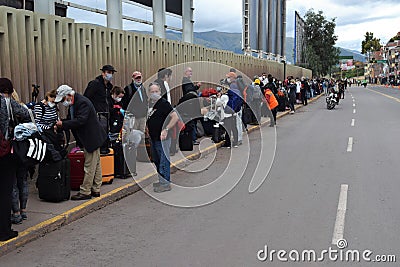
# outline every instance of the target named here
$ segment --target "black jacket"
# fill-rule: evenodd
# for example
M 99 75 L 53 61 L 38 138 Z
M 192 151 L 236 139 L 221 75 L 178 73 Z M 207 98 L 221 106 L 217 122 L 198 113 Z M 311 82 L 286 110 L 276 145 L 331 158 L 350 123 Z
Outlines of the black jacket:
M 122 105 L 123 109 L 128 111 L 132 113 L 135 117 L 139 118 L 143 118 L 147 117 L 148 111 L 148 97 L 146 91 L 146 90 L 142 85 L 141 89 L 143 100 L 143 102 L 141 99 L 139 93 L 137 93 L 137 89 L 134 84 L 133 81 L 130 85 L 126 86 L 124 90 L 125 92 L 124 96 L 122 100 Z M 133 100 L 132 104 L 129 103 Z
M 111 93 L 113 86 L 110 82 L 106 85 L 102 76 L 100 75 L 94 80 L 90 82 L 89 83 L 85 91 L 84 96 L 88 98 L 92 103 L 93 104 L 96 111 L 97 112 L 109 112 L 110 104 L 112 102 Z
M 197 91 L 199 88 L 198 86 L 194 85 L 194 83 L 187 77 L 183 77 L 182 83 L 182 87 L 183 95 L 186 95 L 187 93 L 192 91 L 197 92 Z
M 96 112 L 93 105 L 89 99 L 77 93 L 76 92 L 74 100 L 74 104 L 69 108 L 67 120 L 64 120 L 62 126 L 64 130 L 71 130 L 75 137 L 79 145 L 86 149 L 87 152 L 91 153 L 102 146 L 107 138 L 107 134 L 102 127 L 99 122 Z M 73 118 L 71 117 L 73 112 Z

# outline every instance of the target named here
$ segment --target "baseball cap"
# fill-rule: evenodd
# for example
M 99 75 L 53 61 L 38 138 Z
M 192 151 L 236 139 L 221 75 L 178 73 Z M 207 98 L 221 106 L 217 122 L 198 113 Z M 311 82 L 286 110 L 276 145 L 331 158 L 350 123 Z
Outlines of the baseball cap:
M 56 103 L 61 102 L 64 97 L 71 94 L 74 94 L 74 91 L 70 86 L 66 85 L 61 85 L 57 90 L 57 95 L 55 99 L 55 101 Z
M 132 74 L 132 78 L 135 79 L 140 77 L 141 79 L 142 75 L 141 72 L 137 71 L 136 71 Z

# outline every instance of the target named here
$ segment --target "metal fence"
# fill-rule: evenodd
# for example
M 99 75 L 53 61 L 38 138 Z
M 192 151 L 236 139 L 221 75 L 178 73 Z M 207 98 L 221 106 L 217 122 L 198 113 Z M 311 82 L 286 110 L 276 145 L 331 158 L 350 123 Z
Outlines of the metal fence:
M 47 91 L 57 88 L 60 84 L 67 84 L 82 93 L 85 89 L 89 81 L 100 75 L 100 68 L 106 64 L 112 64 L 118 71 L 114 81 L 115 85 L 126 86 L 131 80 L 131 73 L 135 70 L 140 70 L 143 74 L 145 79 L 155 74 L 159 68 L 194 61 L 201 61 L 221 63 L 234 67 L 250 77 L 263 72 L 270 73 L 276 77 L 283 78 L 284 67 L 282 63 L 263 60 L 226 51 L 207 48 L 203 46 L 163 39 L 150 35 L 145 35 L 133 32 L 112 29 L 95 25 L 75 23 L 72 19 L 34 13 L 30 11 L 20 10 L 2 6 L 0 10 L 0 77 L 7 77 L 12 80 L 15 88 L 20 95 L 22 101 L 30 101 L 31 84 L 39 84 L 42 88 L 40 98 Z M 311 77 L 311 71 L 306 69 L 288 65 L 286 73 L 297 77 L 306 76 Z M 203 71 L 212 73 L 213 69 L 204 69 Z M 179 98 L 179 93 L 175 93 L 173 99 Z M 184 74 L 175 73 L 176 77 Z

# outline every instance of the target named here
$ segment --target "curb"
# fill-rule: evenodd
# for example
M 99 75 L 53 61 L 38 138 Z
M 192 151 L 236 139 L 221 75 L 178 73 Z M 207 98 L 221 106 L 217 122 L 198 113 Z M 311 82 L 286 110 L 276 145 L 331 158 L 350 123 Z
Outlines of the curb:
M 141 190 L 140 184 L 150 183 L 151 178 L 156 177 L 157 173 L 153 172 L 138 180 L 107 193 L 98 198 L 90 200 L 72 209 L 20 232 L 18 237 L 5 242 L 0 242 L 0 257 L 27 244 L 44 236 L 49 233 L 59 229 L 91 213 L 101 209 L 107 206 L 133 194 Z M 171 164 L 171 168 L 181 168 L 190 164 L 190 160 L 193 160 L 210 153 L 212 149 L 219 149 L 224 143 L 220 142 L 188 156 L 184 159 L 179 160 Z M 253 126 L 248 129 L 248 133 L 254 132 L 270 122 L 266 121 L 257 126 Z M 281 118 L 289 114 L 290 111 L 281 112 L 277 117 L 277 119 Z M 308 101 L 311 103 L 316 101 L 324 95 L 322 94 Z M 296 110 L 303 108 L 305 106 L 300 105 L 296 106 Z

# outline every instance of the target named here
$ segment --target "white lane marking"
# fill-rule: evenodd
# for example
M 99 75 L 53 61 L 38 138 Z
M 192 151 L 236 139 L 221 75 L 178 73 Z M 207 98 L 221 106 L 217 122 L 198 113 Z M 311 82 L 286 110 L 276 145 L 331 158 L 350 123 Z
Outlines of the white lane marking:
M 353 114 L 356 114 L 356 109 L 354 109 L 353 112 Z
M 348 145 L 347 150 L 347 152 L 352 152 L 353 148 L 353 141 L 354 141 L 353 137 L 349 137 Z
M 352 127 L 356 126 L 355 125 L 355 119 L 352 119 L 351 126 Z
M 338 206 L 335 224 L 333 235 L 332 242 L 333 245 L 337 245 L 337 242 L 342 239 L 343 239 L 344 234 L 345 218 L 347 207 L 348 185 L 344 184 L 341 187 L 339 198 Z
M 353 104 L 353 107 L 356 107 L 356 104 Z
M 353 102 L 355 102 L 355 99 L 353 97 Z

